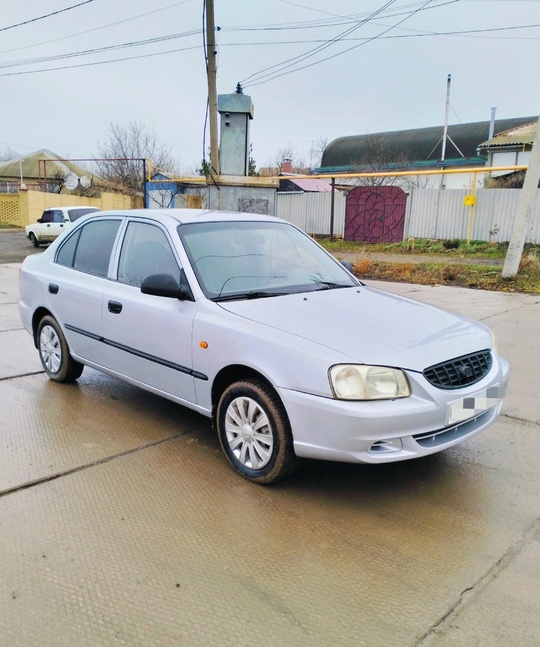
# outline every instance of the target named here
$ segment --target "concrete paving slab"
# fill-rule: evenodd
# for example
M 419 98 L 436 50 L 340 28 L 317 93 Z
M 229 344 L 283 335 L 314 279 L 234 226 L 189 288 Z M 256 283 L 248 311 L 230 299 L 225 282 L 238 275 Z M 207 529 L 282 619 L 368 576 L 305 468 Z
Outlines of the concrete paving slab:
M 125 456 L 0 499 L 1 528 L 0 589 L 4 620 L 3 640 L 12 647 L 34 643 L 59 647 L 78 644 L 124 645 L 370 645 L 414 645 L 460 599 L 464 590 L 483 580 L 538 513 L 538 503 L 527 510 L 513 503 L 519 491 L 532 504 L 532 487 L 520 488 L 520 478 L 503 479 L 496 470 L 459 460 L 459 450 L 425 461 L 380 468 L 309 463 L 302 473 L 275 488 L 255 487 L 233 475 L 225 463 L 212 436 L 185 438 Z M 540 630 L 540 616 L 529 618 L 527 637 Z
M 209 420 L 184 408 L 125 383 L 105 376 L 86 367 L 77 383 L 64 385 L 52 382 L 43 374 L 7 381 L 1 384 L 2 402 L 2 421 L 0 427 L 0 445 L 5 449 L 0 454 L 0 493 L 25 486 L 29 483 L 56 476 L 110 457 L 181 434 L 188 434 L 198 429 L 209 430 Z
M 0 304 L 5 303 L 17 303 L 19 299 L 18 279 L 20 264 L 0 264 Z
M 508 394 L 505 400 L 504 412 L 508 415 L 535 422 L 540 424 L 540 399 L 538 395 L 538 368 L 540 329 L 540 304 L 531 299 L 529 304 L 525 304 L 518 310 L 513 310 L 490 317 L 487 323 L 495 333 L 499 352 L 510 361 L 512 371 L 509 386 Z
M 520 542 L 512 547 L 485 586 L 481 596 L 475 596 L 470 599 L 465 595 L 459 607 L 445 627 L 433 633 L 424 645 L 435 645 L 439 647 L 461 647 L 499 645 L 517 645 L 525 647 L 533 647 L 539 643 L 538 627 L 534 624 L 531 628 L 526 619 L 540 617 L 540 597 L 537 593 L 540 579 L 540 531 L 538 522 L 532 525 L 530 532 L 531 538 L 524 545 Z
M 451 310 L 480 321 L 485 321 L 489 325 L 488 318 L 513 310 L 517 310 L 525 305 L 540 304 L 540 295 L 533 295 L 518 293 L 507 293 L 437 285 L 433 286 L 426 286 L 376 281 L 365 282 L 380 289 L 405 296 Z
M 0 380 L 22 375 L 42 372 L 43 370 L 39 357 L 38 352 L 34 346 L 32 338 L 25 329 L 21 328 L 13 330 L 0 331 L 0 352 L 2 358 L 0 364 Z M 0 306 L 0 315 L 4 307 Z
M 0 304 L 0 332 L 24 329 L 18 311 L 18 305 L 14 303 L 8 304 Z M 31 342 L 31 338 L 29 335 L 28 338 Z

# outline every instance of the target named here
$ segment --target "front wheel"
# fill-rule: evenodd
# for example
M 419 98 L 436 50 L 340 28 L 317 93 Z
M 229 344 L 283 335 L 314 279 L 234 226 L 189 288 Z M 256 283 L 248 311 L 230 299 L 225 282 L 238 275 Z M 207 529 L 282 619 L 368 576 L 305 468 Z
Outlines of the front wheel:
M 66 339 L 57 321 L 51 316 L 47 315 L 41 319 L 37 332 L 38 348 L 41 362 L 47 376 L 53 381 L 66 383 L 75 381 L 82 373 L 84 366 L 72 358 L 70 354 Z
M 268 484 L 276 481 L 291 473 L 297 467 L 298 459 L 294 452 L 292 435 L 288 418 L 280 399 L 270 387 L 256 380 L 243 380 L 231 384 L 224 392 L 219 401 L 216 413 L 216 425 L 222 449 L 234 469 L 247 479 L 262 484 Z
M 30 241 L 34 247 L 38 248 L 40 246 L 40 242 L 39 241 L 33 232 L 30 232 L 29 237 Z

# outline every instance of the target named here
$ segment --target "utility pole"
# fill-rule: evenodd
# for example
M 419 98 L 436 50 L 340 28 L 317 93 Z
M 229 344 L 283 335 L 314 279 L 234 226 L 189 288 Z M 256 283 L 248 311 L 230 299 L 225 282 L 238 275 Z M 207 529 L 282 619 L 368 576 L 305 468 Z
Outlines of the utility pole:
M 443 132 L 442 147 L 441 156 L 441 160 L 443 163 L 445 159 L 448 128 L 449 110 L 450 100 L 451 76 L 452 75 L 448 74 L 447 81 L 446 106 L 445 104 L 445 119 Z
M 447 90 L 446 94 L 445 115 L 442 140 L 441 157 L 441 170 L 444 170 L 444 164 L 446 153 L 446 147 L 448 136 L 448 122 L 449 116 L 450 98 L 451 80 L 451 76 L 452 75 L 448 74 L 447 79 Z M 445 176 L 441 172 L 440 179 L 440 190 L 445 188 L 444 182 Z
M 517 275 L 520 261 L 524 246 L 527 232 L 533 213 L 533 209 L 540 179 L 540 117 L 536 127 L 536 132 L 532 148 L 531 155 L 525 177 L 524 183 L 521 192 L 508 250 L 502 272 L 502 278 L 512 278 Z
M 214 8 L 214 4 L 213 0 L 205 0 L 206 16 L 207 61 L 208 100 L 209 104 L 210 153 L 210 164 L 212 173 L 219 176 L 219 157 L 217 103 L 216 64 L 216 59 L 217 53 L 215 39 Z

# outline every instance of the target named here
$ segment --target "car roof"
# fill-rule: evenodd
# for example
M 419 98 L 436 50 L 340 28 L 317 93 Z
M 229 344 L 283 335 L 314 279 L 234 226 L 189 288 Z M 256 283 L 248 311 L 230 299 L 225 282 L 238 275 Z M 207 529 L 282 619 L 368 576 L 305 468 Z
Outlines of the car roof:
M 100 211 L 101 210 L 97 207 L 89 205 L 74 205 L 70 206 L 53 206 L 47 207 L 44 209 L 45 211 L 50 210 L 54 210 L 81 209 L 90 209 L 98 211 Z
M 249 213 L 214 210 L 190 209 L 132 209 L 130 210 L 123 210 L 101 211 L 98 217 L 116 216 L 149 218 L 160 221 L 166 218 L 170 218 L 174 220 L 179 224 L 228 221 L 231 222 L 245 221 L 272 222 L 285 222 L 280 219 L 273 216 Z

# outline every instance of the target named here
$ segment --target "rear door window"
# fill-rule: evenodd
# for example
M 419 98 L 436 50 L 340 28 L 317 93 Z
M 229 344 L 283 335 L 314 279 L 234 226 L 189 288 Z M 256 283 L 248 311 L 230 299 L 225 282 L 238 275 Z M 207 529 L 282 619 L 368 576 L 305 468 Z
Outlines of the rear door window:
M 86 224 L 67 239 L 58 252 L 56 261 L 60 264 L 72 267 L 78 270 L 99 276 L 107 277 L 111 254 L 120 224 L 120 220 L 104 220 Z

